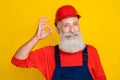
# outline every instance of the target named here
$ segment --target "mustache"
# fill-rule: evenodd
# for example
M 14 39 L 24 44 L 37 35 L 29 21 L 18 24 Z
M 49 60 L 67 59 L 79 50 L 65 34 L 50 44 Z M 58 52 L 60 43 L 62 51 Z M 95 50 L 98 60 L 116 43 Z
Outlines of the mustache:
M 76 36 L 80 34 L 80 32 L 70 32 L 63 35 L 66 37 L 70 37 L 68 36 L 75 35 Z

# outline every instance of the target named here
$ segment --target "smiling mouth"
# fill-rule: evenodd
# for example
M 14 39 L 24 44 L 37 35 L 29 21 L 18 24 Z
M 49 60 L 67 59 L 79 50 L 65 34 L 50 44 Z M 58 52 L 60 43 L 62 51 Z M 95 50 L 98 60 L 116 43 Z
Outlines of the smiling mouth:
M 77 34 L 73 34 L 65 37 L 68 37 L 66 38 L 72 39 L 77 37 Z

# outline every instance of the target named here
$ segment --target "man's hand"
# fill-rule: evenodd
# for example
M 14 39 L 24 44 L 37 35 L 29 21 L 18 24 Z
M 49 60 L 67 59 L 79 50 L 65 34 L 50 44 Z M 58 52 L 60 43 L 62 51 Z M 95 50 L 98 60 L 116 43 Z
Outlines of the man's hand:
M 45 38 L 47 36 L 53 31 L 50 25 L 44 23 L 48 21 L 49 20 L 45 17 L 44 17 L 40 19 L 38 24 L 38 28 L 36 32 L 35 37 L 39 40 Z M 46 31 L 46 29 L 47 29 L 47 30 Z

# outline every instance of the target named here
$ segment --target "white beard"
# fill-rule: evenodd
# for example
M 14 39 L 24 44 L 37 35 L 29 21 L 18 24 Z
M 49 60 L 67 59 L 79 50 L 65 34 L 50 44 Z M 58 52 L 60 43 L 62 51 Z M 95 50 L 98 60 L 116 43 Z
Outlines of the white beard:
M 61 50 L 68 53 L 74 53 L 80 51 L 84 49 L 86 45 L 84 43 L 81 37 L 81 36 L 80 32 L 73 32 L 75 33 L 70 33 L 62 34 L 61 32 L 60 36 L 61 34 L 61 41 L 59 45 L 60 50 Z M 73 35 L 77 35 L 74 39 L 70 39 L 66 36 L 70 36 L 72 34 Z

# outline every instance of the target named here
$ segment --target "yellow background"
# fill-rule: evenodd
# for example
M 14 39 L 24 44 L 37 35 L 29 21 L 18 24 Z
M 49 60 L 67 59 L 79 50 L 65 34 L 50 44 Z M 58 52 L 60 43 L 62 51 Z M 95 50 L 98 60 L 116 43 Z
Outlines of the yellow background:
M 101 62 L 105 71 L 107 78 L 107 80 L 120 80 L 120 51 L 120 35 L 119 37 L 120 31 L 120 26 L 119 22 L 120 16 L 120 10 L 119 12 L 120 6 L 120 1 L 118 0 L 1 0 L 0 3 L 0 80 L 45 80 L 44 78 L 38 70 L 33 68 L 29 69 L 18 68 L 11 64 L 11 59 L 14 54 L 19 47 L 30 39 L 34 34 L 37 28 L 38 19 L 44 16 L 48 17 L 51 21 L 47 23 L 50 24 L 54 30 L 52 34 L 42 41 L 38 43 L 34 49 L 45 46 L 50 45 L 54 45 L 58 43 L 59 43 L 59 35 L 56 33 L 54 23 L 54 19 L 55 13 L 59 6 L 61 6 L 65 4 L 70 4 L 74 6 L 78 11 L 82 17 L 81 16 L 80 23 L 81 27 L 80 27 L 84 41 L 88 44 L 90 44 L 96 47 L 99 53 L 101 60 Z

